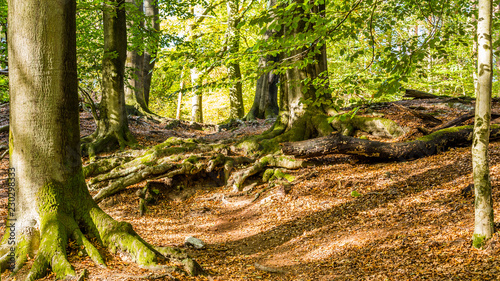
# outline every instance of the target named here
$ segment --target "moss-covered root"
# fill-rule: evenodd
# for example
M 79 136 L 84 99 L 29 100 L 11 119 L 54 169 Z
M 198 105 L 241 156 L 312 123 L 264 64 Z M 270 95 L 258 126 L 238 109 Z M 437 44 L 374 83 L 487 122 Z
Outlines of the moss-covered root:
M 68 238 L 72 237 L 89 257 L 99 266 L 105 267 L 104 260 L 98 251 L 82 233 L 74 219 L 56 211 L 42 214 L 40 230 L 30 227 L 31 231 L 27 231 L 18 238 L 15 250 L 15 267 L 13 271 L 14 274 L 20 270 L 27 260 L 28 256 L 32 256 L 35 251 L 37 254 L 25 280 L 35 280 L 44 277 L 47 273 L 47 269 L 51 268 L 56 275 L 58 279 L 62 279 L 76 276 L 76 272 L 68 261 L 66 254 L 66 250 Z M 6 268 L 2 265 L 2 269 Z
M 147 166 L 153 166 L 157 165 L 161 162 L 169 161 L 174 162 L 180 160 L 178 156 L 175 155 L 183 154 L 191 151 L 195 149 L 204 150 L 211 150 L 202 144 L 198 144 L 194 141 L 190 139 L 184 140 L 172 137 L 164 142 L 149 149 L 141 155 L 132 160 L 115 167 L 110 171 L 104 174 L 99 175 L 90 180 L 91 185 L 95 184 L 99 182 L 127 176 L 136 173 Z M 167 156 L 171 156 L 171 158 L 166 158 Z
M 27 275 L 25 280 L 34 280 L 44 277 L 47 273 L 47 269 L 51 268 L 56 275 L 57 279 L 75 278 L 76 272 L 67 259 L 66 250 L 69 238 L 73 239 L 83 251 L 98 265 L 102 267 L 106 266 L 103 258 L 97 249 L 80 230 L 80 226 L 87 231 L 87 235 L 96 237 L 98 242 L 113 253 L 119 253 L 128 260 L 136 263 L 141 267 L 147 269 L 171 269 L 172 267 L 157 264 L 161 261 L 167 259 L 176 261 L 184 267 L 186 273 L 193 275 L 205 274 L 201 266 L 184 252 L 173 248 L 156 248 L 146 242 L 134 231 L 129 223 L 116 221 L 104 212 L 92 201 L 87 200 L 88 204 L 83 204 L 83 209 L 72 216 L 68 215 L 57 208 L 51 210 L 41 215 L 39 231 L 34 227 L 29 227 L 30 231 L 18 232 L 14 254 L 16 267 L 14 273 L 18 271 L 25 263 L 28 257 L 36 253 L 33 263 Z M 11 247 L 5 247 L 5 243 L 11 235 L 7 235 L 2 242 L 0 262 L 3 270 L 7 268 L 7 260 L 12 251 Z M 16 275 L 17 279 L 25 277 Z
M 127 130 L 124 136 L 118 132 L 110 132 L 107 134 L 101 136 L 91 135 L 83 139 L 82 140 L 82 145 L 81 147 L 82 155 L 88 155 L 92 158 L 96 156 L 98 152 L 108 151 L 117 147 L 123 149 L 127 146 L 136 147 L 137 142 L 134 136 Z
M 296 160 L 292 157 L 288 157 L 281 155 L 268 155 L 261 158 L 248 168 L 239 171 L 231 175 L 228 181 L 227 186 L 232 186 L 233 192 L 237 192 L 241 191 L 244 181 L 249 177 L 258 173 L 262 171 L 267 167 L 276 167 L 288 169 L 297 169 L 304 166 L 306 164 L 304 161 Z
M 109 185 L 102 189 L 94 196 L 94 201 L 99 202 L 105 198 L 118 192 L 124 189 L 128 186 L 138 183 L 146 179 L 152 175 L 162 174 L 172 169 L 175 165 L 166 161 L 164 162 L 160 162 L 153 166 L 145 165 L 144 164 L 137 167 L 136 172 L 127 174 L 127 175 L 118 179 L 111 181 Z
M 132 160 L 134 158 L 130 157 L 122 157 L 118 158 L 114 157 L 112 158 L 108 158 L 93 162 L 83 167 L 84 176 L 87 177 L 91 177 L 109 172 L 111 170 L 119 166 Z

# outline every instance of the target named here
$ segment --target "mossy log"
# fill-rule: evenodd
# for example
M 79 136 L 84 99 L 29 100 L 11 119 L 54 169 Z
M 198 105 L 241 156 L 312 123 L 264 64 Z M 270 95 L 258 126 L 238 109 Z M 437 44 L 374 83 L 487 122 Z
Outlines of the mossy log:
M 453 147 L 463 147 L 471 145 L 473 132 L 473 126 L 460 126 L 462 127 L 449 128 L 438 131 L 431 134 L 415 140 L 401 143 L 388 143 L 355 138 L 338 134 L 333 134 L 325 137 L 290 143 L 285 143 L 281 146 L 284 154 L 305 157 L 318 156 L 328 154 L 345 154 L 356 155 L 383 160 L 395 160 L 399 161 L 416 159 L 436 154 L 447 150 Z M 500 125 L 492 125 L 490 136 L 490 140 L 494 140 L 500 138 Z
M 331 125 L 334 129 L 338 131 L 343 135 L 352 136 L 356 130 L 364 131 L 365 132 L 378 137 L 394 138 L 399 136 L 404 135 L 404 130 L 395 122 L 389 119 L 382 118 L 378 117 L 367 117 L 355 116 L 349 117 L 338 115 L 331 119 Z

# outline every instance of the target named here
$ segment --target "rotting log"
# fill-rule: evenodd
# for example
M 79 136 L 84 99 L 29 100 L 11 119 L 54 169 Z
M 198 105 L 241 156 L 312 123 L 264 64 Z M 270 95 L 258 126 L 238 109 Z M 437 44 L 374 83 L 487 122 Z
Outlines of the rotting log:
M 361 139 L 335 134 L 323 137 L 297 142 L 291 142 L 282 144 L 282 150 L 284 154 L 305 157 L 318 156 L 328 154 L 343 154 L 356 155 L 383 160 L 393 160 L 400 161 L 416 159 L 436 154 L 447 150 L 453 147 L 463 147 L 471 145 L 472 140 L 473 126 L 462 126 L 458 127 L 444 129 L 412 141 L 397 143 L 390 143 Z M 500 125 L 492 125 L 490 136 L 490 140 L 494 140 L 500 138 Z

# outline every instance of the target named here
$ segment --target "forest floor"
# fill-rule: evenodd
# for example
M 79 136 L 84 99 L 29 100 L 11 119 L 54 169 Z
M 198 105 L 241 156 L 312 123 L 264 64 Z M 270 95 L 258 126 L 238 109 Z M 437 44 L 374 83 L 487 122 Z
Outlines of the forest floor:
M 471 148 L 465 147 L 413 161 L 399 162 L 382 162 L 344 155 L 326 155 L 315 159 L 318 165 L 286 172 L 295 177 L 289 189 L 256 182 L 251 195 L 232 197 L 230 188 L 209 184 L 207 180 L 188 181 L 176 190 L 160 190 L 159 202 L 150 206 L 144 217 L 139 215 L 136 191 L 144 182 L 128 188 L 123 192 L 101 203 L 101 207 L 115 219 L 130 222 L 138 234 L 153 245 L 184 247 L 185 238 L 193 235 L 208 244 L 204 250 L 186 249 L 209 273 L 208 277 L 176 277 L 184 280 L 500 280 L 500 233 L 496 233 L 483 250 L 471 248 L 474 216 L 473 194 L 462 192 L 472 181 Z M 152 145 L 163 141 L 172 136 L 185 137 L 202 137 L 212 141 L 261 133 L 271 124 L 263 120 L 245 125 L 235 130 L 217 133 L 181 129 L 167 130 L 145 119 L 133 117 L 130 121 L 131 130 L 142 145 Z M 78 272 L 89 269 L 88 280 L 139 280 L 155 274 L 139 268 L 133 263 L 123 261 L 116 255 L 107 254 L 108 269 L 99 268 L 87 257 L 79 257 L 71 247 L 68 257 Z M 417 127 L 424 126 L 421 120 L 394 106 L 386 106 L 373 109 L 361 110 L 359 114 L 369 114 L 374 110 L 395 121 L 408 130 L 407 135 L 393 141 L 402 141 L 420 136 Z M 491 142 L 490 147 L 491 174 L 496 222 L 500 221 L 500 142 Z M 445 103 L 433 104 L 424 102 L 419 110 L 446 122 L 472 109 L 472 105 L 451 106 Z M 0 216 L 5 219 L 7 206 L 5 184 L 8 157 L 0 161 L 2 182 L 0 193 Z M 90 134 L 96 127 L 88 112 L 81 112 L 82 135 Z M 7 121 L 7 107 L 0 107 L 0 126 Z M 7 133 L 1 133 L 0 144 L 7 143 Z M 54 276 L 50 275 L 43 280 L 54 280 Z M 0 229 L 2 235 L 5 226 L 2 222 Z M 500 106 L 496 101 L 494 108 L 498 110 Z M 260 191 L 260 196 L 255 200 L 255 194 Z

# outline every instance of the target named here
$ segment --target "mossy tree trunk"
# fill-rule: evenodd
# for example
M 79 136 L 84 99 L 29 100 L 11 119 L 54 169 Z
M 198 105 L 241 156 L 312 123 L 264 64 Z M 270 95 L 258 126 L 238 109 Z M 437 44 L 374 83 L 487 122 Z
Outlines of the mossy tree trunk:
M 242 79 L 239 61 L 237 57 L 239 50 L 239 45 L 240 35 L 237 26 L 239 22 L 238 16 L 239 4 L 239 0 L 229 0 L 227 3 L 227 8 L 228 20 L 226 34 L 228 45 L 228 51 L 230 58 L 230 60 L 227 66 L 228 74 L 228 79 L 230 84 L 229 93 L 230 106 L 229 113 L 229 119 L 240 119 L 244 117 L 244 109 L 242 93 Z
M 82 140 L 84 143 L 82 150 L 90 155 L 94 155 L 101 151 L 110 149 L 118 145 L 123 148 L 127 145 L 135 145 L 135 139 L 129 131 L 125 106 L 124 83 L 124 78 L 127 41 L 126 24 L 126 16 L 124 6 L 124 0 L 108 1 L 104 6 L 103 15 L 104 43 L 104 51 L 102 77 L 102 95 L 99 118 L 96 131 L 90 136 Z
M 491 33 L 492 15 L 492 0 L 479 0 L 479 12 L 477 33 L 478 43 L 478 81 L 477 86 L 474 132 L 472 147 L 473 174 L 475 191 L 475 218 L 473 240 L 474 247 L 479 248 L 483 246 L 485 240 L 491 238 L 494 232 L 494 220 L 489 169 L 488 149 L 490 130 L 492 81 L 493 61 Z
M 132 229 L 130 224 L 115 221 L 100 209 L 90 196 L 83 177 L 80 148 L 76 55 L 76 1 L 59 0 L 49 1 L 27 0 L 21 1 L 9 0 L 9 47 L 11 108 L 10 113 L 10 146 L 9 213 L 6 230 L 0 246 L 0 263 L 2 270 L 9 268 L 16 272 L 36 253 L 26 280 L 32 280 L 43 277 L 50 267 L 59 279 L 77 275 L 65 256 L 69 237 L 77 242 L 98 266 L 105 266 L 104 261 L 98 250 L 89 241 L 88 237 L 95 237 L 98 242 L 112 250 L 121 250 L 142 266 L 146 267 L 155 265 L 157 253 L 153 247 L 142 240 Z M 16 276 L 19 280 L 25 276 Z
M 278 55 L 269 55 L 259 58 L 259 69 L 265 72 L 257 79 L 254 101 L 252 106 L 245 118 L 247 121 L 256 119 L 257 118 L 264 119 L 273 118 L 277 116 L 279 112 L 278 101 L 278 87 L 279 75 L 275 73 L 273 65 L 278 61 L 279 57 Z M 262 38 L 267 41 L 272 38 L 275 32 L 268 29 Z M 268 8 L 270 9 L 276 5 L 276 0 L 268 0 Z
M 297 141 L 329 134 L 334 130 L 328 123 L 325 109 L 316 103 L 326 95 L 325 86 L 327 80 L 326 47 L 323 41 L 318 42 L 304 42 L 304 47 L 286 51 L 282 55 L 282 63 L 288 66 L 281 76 L 280 98 L 281 100 L 279 116 L 268 135 L 272 137 L 276 136 L 276 141 Z M 283 27 L 284 36 L 288 38 L 298 38 L 301 33 L 308 32 L 314 28 L 312 17 L 323 16 L 325 5 L 316 5 L 307 10 L 308 5 L 301 0 L 298 0 L 296 8 L 289 18 L 300 18 L 296 28 L 291 28 L 287 26 Z M 304 58 L 311 62 L 304 65 Z

